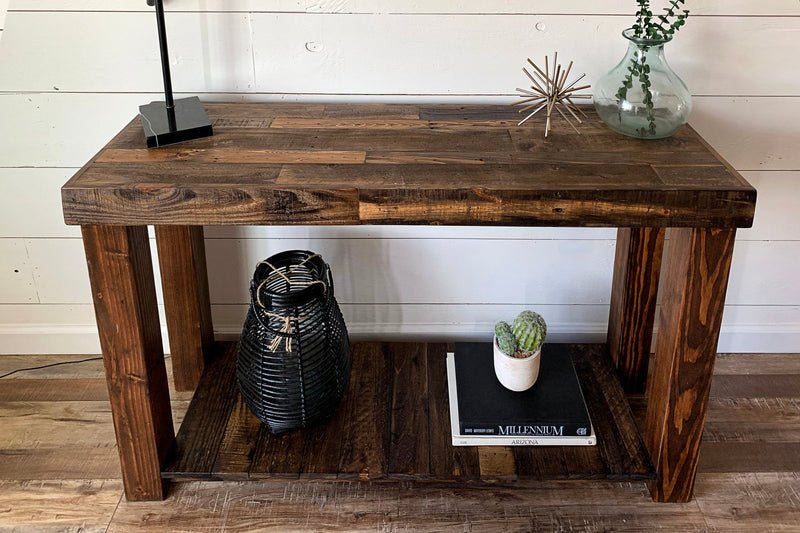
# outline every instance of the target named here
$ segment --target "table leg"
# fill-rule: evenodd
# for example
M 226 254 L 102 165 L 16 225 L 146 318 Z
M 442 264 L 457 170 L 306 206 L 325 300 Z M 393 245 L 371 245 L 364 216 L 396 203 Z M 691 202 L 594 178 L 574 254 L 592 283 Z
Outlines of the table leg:
M 206 358 L 214 339 L 210 304 L 203 230 L 202 226 L 156 226 L 155 230 L 161 274 L 175 388 L 180 391 L 195 390 L 202 374 Z
M 648 404 L 645 428 L 645 441 L 656 469 L 657 479 L 649 484 L 653 500 L 665 502 L 688 502 L 692 495 L 716 352 L 735 237 L 735 229 L 702 229 L 680 228 L 672 230 L 666 264 L 666 275 L 662 297 L 661 312 L 652 379 L 648 387 Z
M 126 496 L 131 501 L 164 499 L 167 487 L 161 477 L 161 466 L 175 440 L 160 330 L 147 227 L 105 226 L 82 226 L 82 232 L 88 266 L 96 316 L 104 362 Z
M 641 394 L 645 390 L 656 306 L 656 301 L 663 251 L 665 230 L 661 228 L 618 228 L 607 341 L 623 389 L 630 394 Z

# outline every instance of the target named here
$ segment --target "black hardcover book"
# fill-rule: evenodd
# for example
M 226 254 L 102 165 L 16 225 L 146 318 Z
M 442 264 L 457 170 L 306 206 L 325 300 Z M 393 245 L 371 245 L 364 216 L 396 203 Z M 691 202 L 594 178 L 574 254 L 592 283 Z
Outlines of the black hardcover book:
M 542 350 L 539 377 L 531 389 L 523 392 L 513 392 L 500 385 L 494 372 L 492 343 L 455 343 L 455 364 L 460 432 L 462 436 L 478 436 L 482 435 L 539 437 L 552 436 L 585 436 L 591 433 L 590 419 L 567 345 L 545 344 Z

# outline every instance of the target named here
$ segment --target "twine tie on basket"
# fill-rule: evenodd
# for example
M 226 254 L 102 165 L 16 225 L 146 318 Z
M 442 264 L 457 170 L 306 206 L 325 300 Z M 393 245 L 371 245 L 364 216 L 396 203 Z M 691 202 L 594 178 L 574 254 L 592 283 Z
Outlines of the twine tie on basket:
M 259 284 L 256 293 L 257 303 L 264 311 L 266 315 L 283 320 L 284 324 L 281 333 L 285 334 L 285 352 L 291 352 L 292 344 L 291 336 L 293 332 L 291 322 L 303 320 L 308 317 L 302 316 L 296 317 L 286 316 L 267 311 L 261 300 L 261 288 L 266 284 L 277 276 L 283 278 L 289 285 L 305 285 L 309 286 L 317 283 L 322 284 L 325 292 L 327 291 L 327 285 L 323 280 L 305 281 L 297 281 L 291 279 L 292 274 L 296 275 L 295 271 L 311 259 L 321 256 L 318 254 L 314 254 L 284 273 L 279 270 L 267 261 L 260 261 L 256 266 L 263 264 L 267 265 L 272 269 L 272 273 Z M 276 351 L 282 338 L 276 333 L 269 346 L 271 351 Z
M 307 318 L 306 316 L 294 317 L 285 316 L 269 312 L 265 310 L 265 314 L 269 316 L 281 319 L 285 322 L 281 332 L 286 334 L 285 343 L 285 352 L 291 352 L 292 344 L 291 336 L 293 332 L 291 321 L 298 321 Z M 279 335 L 275 335 L 271 342 L 269 347 L 271 351 L 275 352 L 280 344 L 281 339 Z

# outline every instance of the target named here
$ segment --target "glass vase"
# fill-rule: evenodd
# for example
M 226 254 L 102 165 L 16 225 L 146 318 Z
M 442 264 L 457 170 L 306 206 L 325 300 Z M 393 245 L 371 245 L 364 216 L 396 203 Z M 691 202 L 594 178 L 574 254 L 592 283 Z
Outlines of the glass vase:
M 690 93 L 683 82 L 667 64 L 664 53 L 664 45 L 672 39 L 655 39 L 636 37 L 633 29 L 629 28 L 622 33 L 629 42 L 627 53 L 621 62 L 595 84 L 594 95 L 594 104 L 599 116 L 609 127 L 622 134 L 638 138 L 653 139 L 668 137 L 687 121 L 692 106 Z

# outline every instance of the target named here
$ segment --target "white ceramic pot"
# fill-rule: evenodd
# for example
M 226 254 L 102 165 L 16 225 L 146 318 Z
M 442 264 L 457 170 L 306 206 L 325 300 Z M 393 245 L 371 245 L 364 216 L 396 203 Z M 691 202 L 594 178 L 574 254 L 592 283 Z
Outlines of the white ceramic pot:
M 501 384 L 510 390 L 518 392 L 524 391 L 532 387 L 538 378 L 541 358 L 541 347 L 527 358 L 516 358 L 507 355 L 500 350 L 497 344 L 496 335 L 493 341 L 494 355 L 494 366 L 496 375 Z

